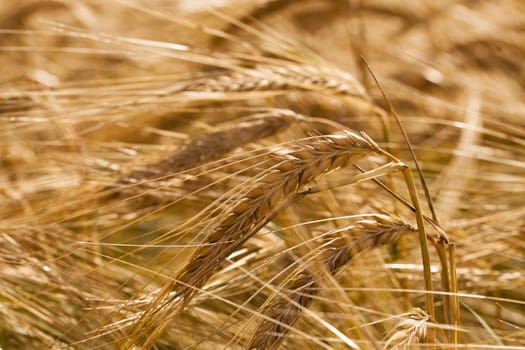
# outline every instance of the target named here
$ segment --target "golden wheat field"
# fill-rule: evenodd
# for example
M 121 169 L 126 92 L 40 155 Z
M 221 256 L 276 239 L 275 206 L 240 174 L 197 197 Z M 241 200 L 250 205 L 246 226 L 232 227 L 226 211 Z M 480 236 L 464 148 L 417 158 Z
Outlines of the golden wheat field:
M 525 349 L 525 3 L 521 0 L 256 0 L 4 0 L 0 2 L 0 350 L 30 349 L 373 349 Z

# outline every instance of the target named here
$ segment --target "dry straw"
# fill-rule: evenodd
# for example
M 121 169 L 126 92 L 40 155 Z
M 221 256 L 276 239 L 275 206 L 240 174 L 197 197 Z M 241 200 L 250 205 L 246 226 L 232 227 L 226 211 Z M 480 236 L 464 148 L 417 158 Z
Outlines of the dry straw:
M 26 0 L 1 2 L 0 11 L 0 266 L 0 349 L 108 349 L 171 348 L 192 349 L 292 347 L 302 349 L 374 348 L 521 349 L 525 343 L 523 310 L 524 144 L 524 9 L 521 1 L 388 1 L 304 0 L 159 1 Z M 347 275 L 341 273 L 357 254 L 387 243 L 387 247 L 367 256 L 368 265 Z M 397 237 L 414 229 L 397 218 L 417 223 L 418 240 Z M 392 329 L 383 321 L 403 317 Z M 345 165 L 349 167 L 328 177 L 320 176 Z M 402 128 L 388 127 L 391 115 Z M 425 303 L 425 311 L 405 312 Z M 418 180 L 407 167 L 419 169 Z M 364 130 L 363 135 L 341 130 Z M 423 192 L 428 203 L 418 203 Z M 354 221 L 363 214 L 370 220 Z

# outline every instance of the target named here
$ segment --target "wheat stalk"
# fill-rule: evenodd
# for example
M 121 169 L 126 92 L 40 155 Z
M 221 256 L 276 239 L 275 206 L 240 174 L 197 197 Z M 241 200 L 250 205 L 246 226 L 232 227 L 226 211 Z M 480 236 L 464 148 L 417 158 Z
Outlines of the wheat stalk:
M 373 152 L 380 152 L 379 147 L 368 138 L 347 131 L 341 134 L 316 137 L 297 145 L 297 149 L 285 152 L 283 161 L 272 167 L 237 203 L 218 219 L 216 224 L 209 231 L 202 247 L 198 248 L 172 284 L 159 294 L 152 307 L 144 313 L 136 323 L 131 332 L 132 337 L 127 347 L 142 343 L 146 348 L 152 345 L 172 317 L 187 304 L 227 257 L 262 227 L 298 190 L 321 174 L 337 168 L 350 161 L 355 161 Z M 161 325 L 156 325 L 161 320 Z
M 248 349 L 273 349 L 277 348 L 288 331 L 299 318 L 303 310 L 309 306 L 318 292 L 318 286 L 315 280 L 315 276 L 306 270 L 302 270 L 290 284 L 289 291 L 279 295 L 275 299 L 270 301 L 268 305 L 261 313 L 264 317 L 253 333 L 248 345 Z M 374 215 L 371 219 L 363 220 L 354 225 L 338 229 L 333 233 L 351 232 L 358 235 L 349 245 L 346 238 L 340 237 L 334 240 L 326 250 L 328 254 L 324 260 L 324 264 L 329 273 L 335 274 L 349 262 L 356 255 L 383 245 L 397 241 L 402 234 L 417 231 L 413 226 L 402 221 L 385 215 Z

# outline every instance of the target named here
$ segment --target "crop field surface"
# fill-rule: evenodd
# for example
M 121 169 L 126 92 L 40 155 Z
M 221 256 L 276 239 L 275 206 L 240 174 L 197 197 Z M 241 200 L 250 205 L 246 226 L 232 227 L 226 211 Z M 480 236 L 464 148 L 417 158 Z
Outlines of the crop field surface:
M 525 2 L 518 0 L 301 0 L 77 0 L 0 1 L 0 350 L 83 349 L 215 350 L 220 349 L 525 350 Z

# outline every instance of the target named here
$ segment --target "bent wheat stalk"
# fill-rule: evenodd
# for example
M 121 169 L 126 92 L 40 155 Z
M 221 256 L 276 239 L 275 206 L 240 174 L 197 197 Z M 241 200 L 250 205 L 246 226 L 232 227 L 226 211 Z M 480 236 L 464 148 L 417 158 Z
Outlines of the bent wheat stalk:
M 318 286 L 313 275 L 305 269 L 299 273 L 291 283 L 287 293 L 277 295 L 261 313 L 264 317 L 250 338 L 248 349 L 276 349 L 284 339 L 287 332 L 299 318 L 303 310 L 309 306 L 318 292 Z M 374 215 L 372 219 L 363 220 L 352 226 L 337 229 L 334 233 L 353 231 L 361 234 L 348 245 L 345 237 L 340 237 L 331 243 L 327 250 L 327 255 L 324 260 L 324 264 L 329 273 L 334 275 L 358 254 L 398 240 L 401 235 L 410 232 L 417 232 L 416 228 L 409 224 L 385 215 Z
M 164 288 L 146 311 L 142 313 L 130 331 L 131 336 L 125 348 L 131 348 L 140 344 L 144 349 L 153 345 L 173 317 L 187 305 L 198 291 L 214 273 L 228 256 L 253 235 L 291 199 L 305 185 L 320 175 L 342 166 L 348 162 L 353 162 L 369 154 L 384 152 L 368 137 L 347 131 L 341 134 L 315 137 L 298 144 L 296 149 L 284 152 L 283 160 L 269 169 L 247 193 L 221 216 L 213 227 L 209 228 L 203 244 L 192 256 L 173 283 Z

